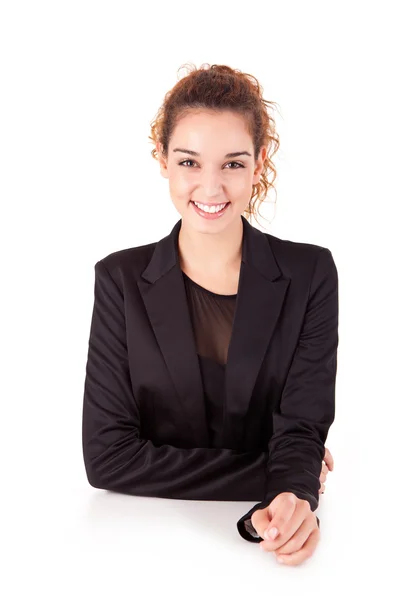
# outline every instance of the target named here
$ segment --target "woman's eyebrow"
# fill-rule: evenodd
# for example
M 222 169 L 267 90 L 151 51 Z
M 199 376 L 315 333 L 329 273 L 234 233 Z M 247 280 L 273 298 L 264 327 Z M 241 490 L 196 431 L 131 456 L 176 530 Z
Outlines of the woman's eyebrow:
M 242 155 L 246 155 L 251 156 L 250 152 L 244 151 L 238 151 L 240 152 L 235 152 L 227 153 L 224 158 L 233 158 Z M 175 148 L 174 150 L 173 148 L 173 152 L 180 152 L 188 154 L 195 156 L 200 156 L 200 153 L 191 150 L 179 148 Z

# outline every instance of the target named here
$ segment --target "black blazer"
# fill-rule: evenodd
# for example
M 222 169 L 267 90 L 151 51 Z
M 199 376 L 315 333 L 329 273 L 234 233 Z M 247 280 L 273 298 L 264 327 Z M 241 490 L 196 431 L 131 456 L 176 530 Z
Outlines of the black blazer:
M 113 252 L 95 263 L 94 302 L 90 331 L 84 390 L 82 428 L 83 456 L 88 481 L 92 487 L 134 495 L 194 500 L 258 501 L 237 523 L 238 532 L 248 541 L 261 541 L 250 534 L 249 519 L 256 509 L 266 507 L 278 493 L 289 491 L 308 501 L 314 512 L 319 502 L 320 476 L 328 431 L 334 419 L 338 337 L 338 274 L 330 249 L 318 245 L 284 240 L 254 228 L 242 215 L 243 241 L 239 286 L 227 363 L 222 448 L 210 448 L 199 365 L 178 255 L 178 235 L 182 221 L 177 222 L 169 234 L 158 242 Z

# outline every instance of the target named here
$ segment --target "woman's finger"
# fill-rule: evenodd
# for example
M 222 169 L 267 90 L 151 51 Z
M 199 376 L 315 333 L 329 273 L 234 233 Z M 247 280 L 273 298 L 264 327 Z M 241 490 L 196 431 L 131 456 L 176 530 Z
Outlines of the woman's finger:
M 334 467 L 334 462 L 333 457 L 331 453 L 328 448 L 325 447 L 325 452 L 324 459 L 323 459 L 327 465 L 330 471 L 331 470 L 332 471 Z
M 318 527 L 312 531 L 307 540 L 301 549 L 290 554 L 284 554 L 276 558 L 282 564 L 290 565 L 294 566 L 302 563 L 306 560 L 310 558 L 313 554 L 317 546 L 318 542 L 320 538 L 320 531 Z
M 303 522 L 310 514 L 310 505 L 307 500 L 299 499 L 293 493 L 285 492 L 277 496 L 272 502 L 267 509 L 255 511 L 251 518 L 253 526 L 257 532 L 261 531 L 260 537 L 264 538 L 260 544 L 261 548 L 269 552 L 277 550 L 291 538 L 301 526 Z M 276 528 L 277 530 L 276 536 L 269 537 L 269 532 Z M 272 518 L 264 514 L 264 510 L 270 511 Z
M 310 519 L 308 518 L 304 520 L 302 524 L 299 528 L 289 540 L 273 552 L 278 558 L 281 554 L 286 555 L 291 554 L 299 550 L 303 547 L 314 528 L 316 524 L 316 520 L 313 514 Z

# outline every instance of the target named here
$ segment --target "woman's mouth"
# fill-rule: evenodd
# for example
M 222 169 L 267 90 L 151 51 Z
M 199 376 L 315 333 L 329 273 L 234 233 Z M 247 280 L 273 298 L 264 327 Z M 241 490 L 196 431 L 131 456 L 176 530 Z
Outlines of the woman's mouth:
M 217 219 L 224 215 L 228 208 L 230 204 L 230 202 L 222 203 L 219 205 L 221 208 L 220 210 L 212 212 L 207 212 L 203 210 L 192 201 L 190 201 L 190 203 L 193 207 L 196 213 L 202 217 L 206 219 L 211 220 Z M 224 204 L 224 206 L 221 205 Z

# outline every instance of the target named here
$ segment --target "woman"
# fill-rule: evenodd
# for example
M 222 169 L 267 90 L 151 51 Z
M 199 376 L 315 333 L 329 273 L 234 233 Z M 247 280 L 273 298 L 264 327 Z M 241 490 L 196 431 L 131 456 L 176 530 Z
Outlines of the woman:
M 209 68 L 193 69 L 170 90 L 152 125 L 153 157 L 158 159 L 162 176 L 168 179 L 171 198 L 181 218 L 161 241 L 112 253 L 95 263 L 94 303 L 86 371 L 83 411 L 83 453 L 88 480 L 93 487 L 135 495 L 204 500 L 260 500 L 236 524 L 242 538 L 255 542 L 287 564 L 299 564 L 313 553 L 320 538 L 318 517 L 314 514 L 334 459 L 324 445 L 334 417 L 338 335 L 338 274 L 330 250 L 321 246 L 284 240 L 258 230 L 247 222 L 272 185 L 276 174 L 271 158 L 280 146 L 267 100 L 262 99 L 262 89 L 254 78 L 225 66 L 214 65 Z

